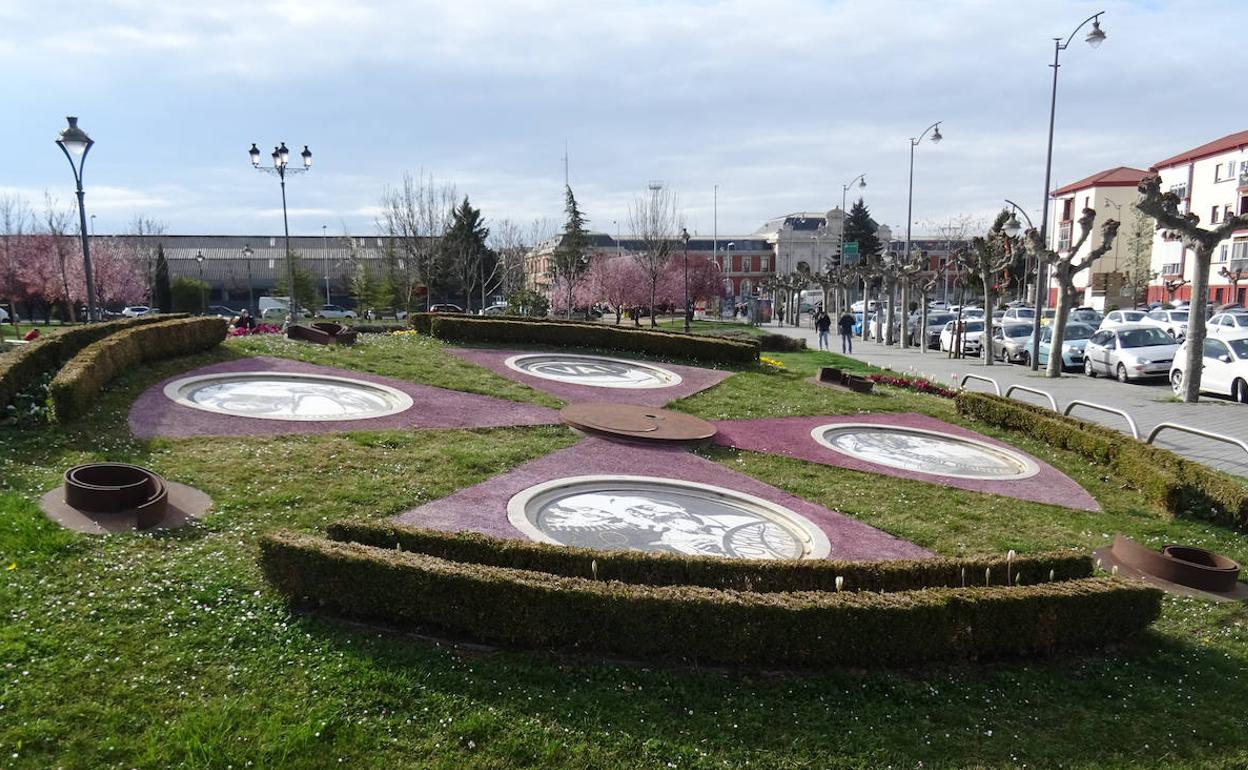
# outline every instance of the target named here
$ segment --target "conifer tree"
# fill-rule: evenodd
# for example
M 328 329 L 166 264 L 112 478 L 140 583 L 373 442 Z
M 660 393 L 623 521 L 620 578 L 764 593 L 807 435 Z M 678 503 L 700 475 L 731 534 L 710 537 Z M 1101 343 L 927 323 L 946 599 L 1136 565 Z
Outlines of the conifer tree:
M 157 246 L 153 294 L 153 305 L 163 312 L 172 312 L 172 292 L 167 259 L 163 250 L 163 243 Z
M 590 266 L 589 239 L 585 227 L 587 220 L 580 210 L 570 186 L 567 186 L 565 197 L 565 212 L 567 218 L 560 239 L 551 260 L 550 275 L 553 284 L 557 284 L 566 291 L 566 305 L 568 317 L 571 317 L 575 287 L 584 279 Z
M 882 245 L 877 235 L 878 226 L 871 217 L 863 198 L 859 198 L 852 206 L 845 220 L 843 239 L 845 243 L 857 242 L 859 250 L 860 260 L 865 263 L 870 263 L 882 253 Z

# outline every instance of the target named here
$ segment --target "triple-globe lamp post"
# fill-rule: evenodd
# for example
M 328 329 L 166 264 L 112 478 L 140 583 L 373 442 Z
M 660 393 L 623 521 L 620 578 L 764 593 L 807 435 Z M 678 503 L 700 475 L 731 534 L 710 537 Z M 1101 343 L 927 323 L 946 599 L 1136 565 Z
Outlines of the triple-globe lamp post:
M 283 141 L 271 154 L 273 166 L 260 166 L 261 153 L 254 142 L 249 151 L 250 160 L 253 168 L 278 177 L 281 189 L 287 270 L 289 323 L 294 324 L 298 322 L 299 309 L 295 288 L 295 269 L 289 242 L 289 231 L 285 185 L 286 175 L 302 173 L 311 170 L 312 154 L 306 144 L 300 155 L 304 165 L 300 168 L 288 167 L 289 151 Z

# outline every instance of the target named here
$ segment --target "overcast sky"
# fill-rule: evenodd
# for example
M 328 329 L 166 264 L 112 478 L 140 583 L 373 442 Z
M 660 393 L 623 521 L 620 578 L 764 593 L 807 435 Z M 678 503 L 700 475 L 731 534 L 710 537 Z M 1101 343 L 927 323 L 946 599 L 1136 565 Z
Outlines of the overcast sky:
M 1107 42 L 1093 51 L 1079 34 L 1061 58 L 1053 187 L 1116 165 L 1141 166 L 1248 126 L 1238 102 L 1240 32 L 1248 26 L 1248 2 L 1079 2 L 716 0 L 547 0 L 347 2 L 343 0 L 212 0 L 208 2 L 107 0 L 62 4 L 31 0 L 0 0 L 0 190 L 41 201 L 46 190 L 66 206 L 73 202 L 72 175 L 53 139 L 71 113 L 96 142 L 86 166 L 87 205 L 99 233 L 122 231 L 137 213 L 160 221 L 176 234 L 282 232 L 278 182 L 251 169 L 245 152 L 254 140 L 267 157 L 278 141 L 314 152 L 314 171 L 288 182 L 292 234 L 374 233 L 374 211 L 385 187 L 422 170 L 466 193 L 488 219 L 561 219 L 564 141 L 569 147 L 571 184 L 594 229 L 610 231 L 650 180 L 661 180 L 679 196 L 691 233 L 712 234 L 713 186 L 717 185 L 719 234 L 747 234 L 773 215 L 840 206 L 843 183 L 866 171 L 864 196 L 876 220 L 904 233 L 910 138 L 938 120 L 946 140 L 915 149 L 914 231 L 927 232 L 961 214 L 987 216 L 1008 197 L 1038 215 L 1042 200 L 1053 39 L 1100 9 Z

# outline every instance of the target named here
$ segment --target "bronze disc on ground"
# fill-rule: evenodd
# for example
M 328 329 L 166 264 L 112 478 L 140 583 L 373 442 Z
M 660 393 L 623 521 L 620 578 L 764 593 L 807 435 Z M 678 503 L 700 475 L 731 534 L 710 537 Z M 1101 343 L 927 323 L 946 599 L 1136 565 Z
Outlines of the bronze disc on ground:
M 659 408 L 627 404 L 595 403 L 580 403 L 567 406 L 560 413 L 563 422 L 574 428 L 590 434 L 602 437 L 649 443 L 688 443 L 709 440 L 718 431 L 712 423 L 690 415 Z

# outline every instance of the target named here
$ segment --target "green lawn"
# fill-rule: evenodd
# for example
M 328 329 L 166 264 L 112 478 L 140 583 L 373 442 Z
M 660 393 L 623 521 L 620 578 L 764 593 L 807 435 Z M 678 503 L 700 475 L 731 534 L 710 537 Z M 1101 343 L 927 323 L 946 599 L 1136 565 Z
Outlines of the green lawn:
M 540 404 L 556 401 L 448 355 L 437 342 L 415 337 L 370 337 L 354 349 L 322 348 L 267 339 L 232 340 L 220 350 L 131 372 L 108 389 L 88 416 L 72 426 L 2 430 L 0 443 L 0 768 L 767 768 L 1248 767 L 1248 666 L 1248 610 L 1170 598 L 1155 629 L 1127 646 L 1073 659 L 901 670 L 739 671 L 647 665 L 572 654 L 451 647 L 418 636 L 290 612 L 261 579 L 255 560 L 257 535 L 277 526 L 315 533 L 335 519 L 380 519 L 477 482 L 574 442 L 573 433 L 558 427 L 426 432 L 368 431 L 322 436 L 137 441 L 124 427 L 128 404 L 147 386 L 170 374 L 240 355 L 280 355 Z M 1098 547 L 1119 531 L 1153 544 L 1175 541 L 1206 545 L 1248 561 L 1245 536 L 1216 526 L 1167 518 L 1106 470 L 1030 439 L 973 426 L 1016 444 L 1067 472 L 1100 499 L 1104 513 L 1080 512 L 727 449 L 702 449 L 705 456 L 945 554 Z M 213 495 L 215 513 L 198 526 L 167 534 L 90 538 L 65 532 L 44 520 L 35 503 L 69 465 L 93 458 L 139 462 Z M 855 396 L 807 383 L 818 365 L 844 361 L 827 353 L 774 354 L 786 369 L 752 368 L 677 406 L 711 418 L 911 410 L 960 423 L 949 401 L 885 388 L 880 396 Z

